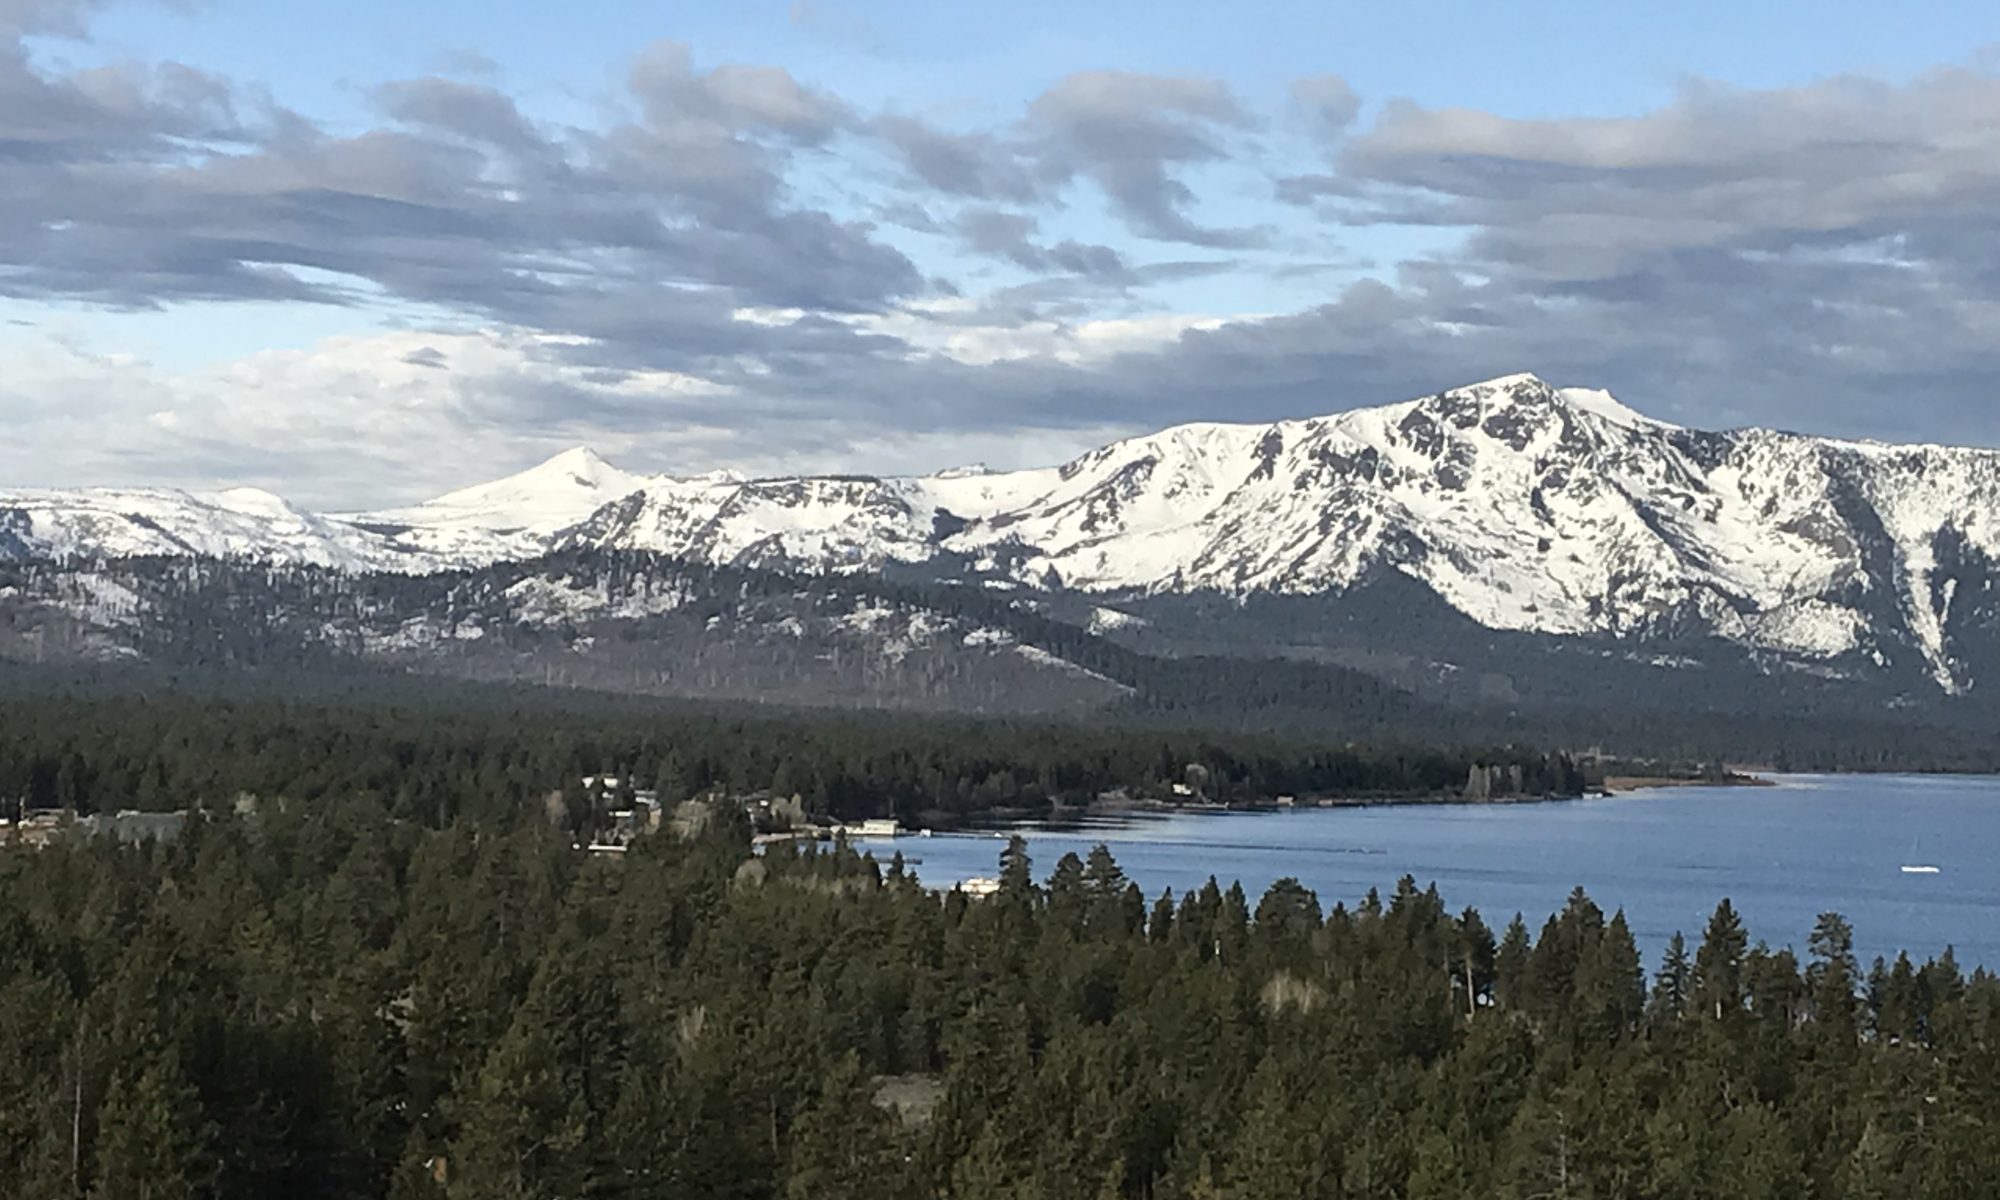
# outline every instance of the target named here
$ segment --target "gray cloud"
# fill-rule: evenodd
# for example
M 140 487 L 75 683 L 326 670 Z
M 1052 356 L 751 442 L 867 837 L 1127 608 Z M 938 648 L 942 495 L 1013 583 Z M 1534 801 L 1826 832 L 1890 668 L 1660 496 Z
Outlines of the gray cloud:
M 1291 94 L 1293 105 L 1303 116 L 1310 131 L 1323 141 L 1334 142 L 1346 135 L 1359 115 L 1362 99 L 1344 79 L 1336 75 L 1327 74 L 1302 78 L 1292 83 Z
M 947 132 L 915 118 L 890 113 L 875 119 L 875 128 L 919 181 L 929 188 L 946 195 L 984 200 L 1024 202 L 1044 198 L 1044 183 L 1036 178 L 1026 147 L 990 131 Z
M 1255 419 L 1319 413 L 1521 369 L 1613 390 L 1655 415 L 1700 424 L 1768 423 L 1844 434 L 2000 443 L 2000 123 L 2000 78 L 1974 69 L 1943 70 L 1900 86 L 1853 78 L 1764 93 L 1697 84 L 1657 111 L 1626 119 L 1534 121 L 1392 101 L 1363 122 L 1358 97 L 1334 76 L 1299 81 L 1290 101 L 1320 139 L 1319 169 L 1269 160 L 1262 120 L 1218 82 L 1110 72 L 1075 73 L 990 127 L 951 131 L 912 116 L 868 113 L 775 67 L 699 65 L 685 45 L 651 47 L 630 71 L 626 115 L 583 129 L 537 121 L 492 83 L 421 77 L 375 88 L 379 126 L 340 134 L 215 76 L 172 63 L 61 73 L 36 65 L 7 31 L 74 29 L 86 5 L 0 1 L 0 296 L 142 309 L 200 300 L 299 301 L 367 307 L 384 295 L 523 337 L 505 366 L 475 368 L 463 346 L 414 338 L 384 354 L 430 411 L 490 439 L 605 436 L 633 446 L 703 425 L 716 455 L 827 451 L 829 440 L 978 439 L 1024 430 L 1082 437 L 1194 419 Z M 1145 288 L 1208 274 L 1295 282 L 1309 271 L 1330 290 L 1304 311 L 1146 329 Z M 1293 223 L 1282 242 L 1205 220 L 1202 192 L 1222 169 L 1270 186 Z M 1280 248 L 1355 242 L 1379 225 L 1426 232 L 1439 251 L 1399 264 L 1305 261 Z M 315 440 L 239 446 L 242 458 L 298 469 L 370 427 L 329 400 Z M 176 432 L 167 424 L 131 452 L 151 472 L 228 459 L 226 432 Z M 1133 238 L 1105 246 L 1055 235 L 1054 211 L 1096 199 Z M 954 280 L 906 256 L 899 237 L 948 247 Z M 72 410 L 11 392 L 0 413 L 45 422 Z M 1228 249 L 1207 261 L 1144 261 L 1162 243 Z M 977 259 L 1009 264 L 1007 287 L 977 292 Z M 141 419 L 162 406 L 157 380 L 120 402 Z M 660 372 L 691 382 L 680 391 L 655 386 Z M 54 425 L 28 439 L 64 445 Z
M 1041 172 L 1060 179 L 1085 176 L 1097 184 L 1138 231 L 1151 238 L 1217 247 L 1242 247 L 1262 240 L 1256 231 L 1201 227 L 1187 213 L 1197 200 L 1192 188 L 1175 173 L 1178 167 L 1224 160 L 1230 154 L 1224 135 L 1255 125 L 1225 85 L 1215 80 L 1186 79 L 1111 71 L 1087 71 L 1065 77 L 1029 105 L 1028 124 L 1036 133 Z
M 0 47 L 0 162 L 0 204 L 11 216 L 0 232 L 0 293 L 25 298 L 73 297 L 135 309 L 193 299 L 353 301 L 358 294 L 323 273 L 360 280 L 407 299 L 459 308 L 497 320 L 595 337 L 604 331 L 576 323 L 614 303 L 662 313 L 682 307 L 675 291 L 703 289 L 710 309 L 782 304 L 839 311 L 874 311 L 927 286 L 914 266 L 864 226 L 790 204 L 784 176 L 795 148 L 822 143 L 849 119 L 840 103 L 763 67 L 694 71 L 683 46 L 653 49 L 633 72 L 641 118 L 591 133 L 542 131 L 494 88 L 434 78 L 399 82 L 374 93 L 393 126 L 342 137 L 328 134 L 300 115 L 246 100 L 221 80 L 174 64 L 47 77 L 29 65 L 18 44 Z
M 1231 140 L 1258 124 L 1221 81 L 1099 70 L 1067 75 L 1030 102 L 1022 120 L 1003 130 L 946 131 L 914 118 L 892 114 L 876 118 L 871 126 L 919 182 L 944 195 L 991 202 L 1052 204 L 1066 186 L 1083 179 L 1097 187 L 1132 230 L 1149 239 L 1235 249 L 1262 243 L 1264 230 L 1205 227 L 1188 214 L 1199 198 L 1181 175 L 1186 168 L 1229 160 L 1236 148 Z
M 1066 239 L 1050 245 L 1034 241 L 1040 222 L 1029 214 L 976 206 L 961 213 L 956 227 L 968 248 L 981 255 L 1002 259 L 1031 271 L 1111 278 L 1131 278 L 1131 272 L 1123 256 L 1111 247 Z
M 520 111 L 512 98 L 494 88 L 438 77 L 393 82 L 375 89 L 375 99 L 385 114 L 400 123 L 493 146 L 522 151 L 538 156 L 545 146 L 542 137 Z
M 2000 191 L 1999 78 L 1958 69 L 1938 72 L 1906 87 L 1848 78 L 1780 92 L 1748 92 L 1694 85 L 1673 105 L 1639 118 L 1524 122 L 1463 110 L 1427 110 L 1406 102 L 1390 105 L 1377 126 L 1349 143 L 1344 172 L 1370 188 L 1353 214 L 1359 219 L 1473 227 L 1482 231 L 1471 252 L 1561 276 L 1610 270 L 1641 255 L 1688 246 L 1730 247 L 1752 239 L 1789 245 L 1857 244 L 1948 222 L 1989 219 Z
M 770 133 L 805 145 L 822 143 L 853 118 L 838 98 L 802 85 L 785 70 L 763 66 L 723 65 L 704 72 L 694 69 L 690 47 L 680 42 L 661 42 L 644 51 L 631 74 L 631 88 L 644 107 L 649 125 L 658 131 L 704 140 L 719 134 Z
M 1405 291 L 1433 321 L 1471 326 L 1456 342 L 1513 346 L 1513 362 L 1553 370 L 1565 362 L 1584 377 L 1679 405 L 1686 420 L 1739 420 L 1896 437 L 1924 434 L 2000 440 L 1988 386 L 1952 391 L 1996 366 L 1992 285 L 2000 271 L 2000 78 L 1952 68 L 1901 86 L 1849 77 L 1767 93 L 1691 84 L 1674 103 L 1637 118 L 1528 121 L 1395 102 L 1375 126 L 1348 139 L 1332 188 L 1308 189 L 1337 221 L 1441 226 L 1472 231 L 1454 251 L 1426 267 L 1429 287 Z
M 0 35 L 13 36 L 36 34 L 75 36 L 83 33 L 88 12 L 100 6 L 103 0 L 0 0 Z

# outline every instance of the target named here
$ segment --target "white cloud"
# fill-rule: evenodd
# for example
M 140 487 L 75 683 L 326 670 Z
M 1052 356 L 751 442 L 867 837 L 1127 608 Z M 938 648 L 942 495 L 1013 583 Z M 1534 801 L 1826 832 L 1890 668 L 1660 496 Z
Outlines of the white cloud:
M 330 510 L 374 508 L 420 499 L 523 467 L 580 442 L 636 469 L 691 474 L 726 467 L 754 474 L 857 470 L 897 473 L 922 472 L 976 460 L 1018 467 L 1061 460 L 1133 429 L 1120 426 L 920 432 L 832 415 L 796 414 L 773 427 L 738 410 L 734 392 L 697 378 L 664 371 L 599 372 L 554 354 L 576 339 L 503 332 L 387 331 L 327 338 L 305 349 L 266 351 L 200 369 L 177 372 L 129 355 L 98 353 L 82 333 L 14 328 L 0 332 L 0 353 L 12 367 L 0 403 L 12 416 L 11 437 L 0 443 L 0 478 L 15 486 L 71 486 L 83 483 L 145 484 L 206 489 L 246 485 L 268 488 L 300 503 Z M 949 356 L 959 347 L 957 332 L 928 351 Z

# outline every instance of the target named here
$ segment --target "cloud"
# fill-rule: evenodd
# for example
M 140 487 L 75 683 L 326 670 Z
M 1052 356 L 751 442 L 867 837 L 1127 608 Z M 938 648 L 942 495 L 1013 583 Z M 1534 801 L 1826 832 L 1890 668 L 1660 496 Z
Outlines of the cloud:
M 798 304 L 838 311 L 872 311 L 928 287 L 912 262 L 861 224 L 795 205 L 787 190 L 791 155 L 828 139 L 847 118 L 840 104 L 768 68 L 693 69 L 683 46 L 650 50 L 633 73 L 640 118 L 590 132 L 542 130 L 507 96 L 489 87 L 430 77 L 383 86 L 374 95 L 392 124 L 339 137 L 301 116 L 243 96 L 222 80 L 173 64 L 48 76 L 31 67 L 16 45 L 0 62 L 0 206 L 11 215 L 0 232 L 0 294 L 30 299 L 71 298 L 136 309 L 211 298 L 353 304 L 380 293 L 537 328 L 602 337 L 593 323 L 617 307 L 679 312 L 702 305 L 720 313 L 742 303 Z
M 1133 232 L 1153 240 L 1235 249 L 1262 243 L 1265 230 L 1205 226 L 1190 215 L 1199 198 L 1182 174 L 1189 168 L 1229 161 L 1238 147 L 1233 143 L 1258 125 L 1225 84 L 1216 81 L 1095 69 L 1064 76 L 1031 101 L 1021 119 L 1002 128 L 953 132 L 898 113 L 877 117 L 870 126 L 917 181 L 941 194 L 980 201 L 1051 205 L 1066 187 L 1081 180 L 1094 185 Z
M 559 123 L 488 77 L 397 79 L 366 91 L 377 117 L 335 129 L 227 79 L 173 62 L 59 70 L 26 53 L 20 35 L 78 28 L 89 6 L 0 0 L 0 296 L 9 314 L 233 304 L 336 305 L 370 328 L 391 314 L 416 326 L 175 372 L 118 351 L 118 316 L 94 316 L 66 343 L 46 323 L 0 328 L 9 355 L 0 413 L 17 435 L 0 456 L 3 478 L 257 482 L 358 506 L 466 482 L 460 462 L 504 464 L 583 440 L 650 466 L 925 468 L 1017 435 L 1037 453 L 1180 421 L 1311 415 L 1521 369 L 1613 390 L 1654 415 L 1700 425 L 1772 424 L 1854 435 L 2000 443 L 2000 126 L 2000 78 L 1966 66 L 1895 84 L 1851 77 L 1765 92 L 1694 82 L 1654 111 L 1626 117 L 1529 120 L 1401 100 L 1368 109 L 1333 75 L 1300 80 L 1274 111 L 1253 111 L 1222 81 L 1111 71 L 1073 72 L 1024 103 L 948 127 L 937 113 L 873 112 L 773 65 L 708 63 L 678 42 L 645 48 L 592 124 Z
M 1255 123 L 1222 82 L 1101 70 L 1075 73 L 1059 81 L 1029 105 L 1028 118 L 1042 175 L 1059 179 L 1082 177 L 1095 182 L 1140 234 L 1157 239 L 1217 247 L 1242 247 L 1260 241 L 1257 231 L 1203 227 L 1188 214 L 1197 199 L 1191 187 L 1176 173 L 1179 168 L 1228 158 L 1227 134 L 1252 128 Z
M 1026 147 L 992 131 L 948 132 L 916 118 L 888 113 L 874 120 L 874 128 L 922 185 L 946 195 L 973 199 L 1023 202 L 1045 198 L 1045 182 L 1037 179 Z
M 1334 142 L 1346 135 L 1359 115 L 1361 104 L 1360 97 L 1344 79 L 1336 75 L 1327 74 L 1308 77 L 1294 81 L 1291 90 L 1292 104 L 1303 116 L 1312 134 L 1326 142 Z
M 694 473 L 724 466 L 763 472 L 932 469 L 980 458 L 1017 466 L 1068 456 L 1124 430 L 1069 420 L 1028 427 L 949 397 L 927 406 L 865 391 L 859 405 L 829 405 L 827 394 L 853 386 L 854 376 L 822 381 L 802 396 L 776 386 L 740 391 L 667 370 L 599 370 L 574 362 L 565 340 L 494 330 L 468 332 L 400 331 L 327 339 L 304 350 L 266 352 L 192 371 L 171 371 L 145 359 L 95 351 L 88 339 L 0 329 L 0 346 L 11 366 L 0 393 L 13 436 L 0 446 L 0 478 L 15 486 L 150 482 L 203 489 L 246 484 L 268 488 L 300 503 L 328 510 L 371 508 L 413 501 L 527 465 L 583 441 L 632 468 Z M 912 379 L 943 381 L 968 366 L 940 372 L 912 363 Z M 69 448 L 53 460 L 47 446 Z
M 1991 118 L 2000 108 L 2000 77 L 1947 69 L 1904 86 L 1844 77 L 1805 87 L 1758 93 L 1694 83 L 1671 105 L 1636 118 L 1523 121 L 1468 110 L 1430 110 L 1405 102 L 1389 106 L 1378 125 L 1350 142 L 1343 165 L 1349 174 L 1374 186 L 1366 219 L 1462 226 L 1479 230 L 1472 252 L 1559 277 L 1609 272 L 1653 254 L 1691 248 L 1772 251 L 1865 244 L 1903 235 L 1920 241 L 1960 222 L 1990 223 L 2000 194 L 2000 129 Z
M 1051 245 L 1034 241 L 1040 223 L 1032 215 L 991 208 L 973 207 L 960 214 L 956 227 L 967 246 L 977 254 L 1003 259 L 1030 271 L 1111 278 L 1130 278 L 1130 271 L 1122 255 L 1111 247 L 1066 239 Z
M 90 11 L 101 6 L 102 0 L 0 0 L 0 36 L 18 36 L 30 34 L 69 36 L 80 36 L 86 28 L 86 19 Z
M 765 66 L 725 65 L 702 72 L 693 68 L 691 48 L 682 42 L 659 42 L 642 53 L 631 74 L 631 89 L 643 105 L 649 126 L 660 132 L 703 140 L 720 135 L 772 134 L 803 144 L 823 143 L 852 118 L 838 97 L 803 86 L 783 69 Z
M 2000 420 L 1988 385 L 1972 382 L 2000 367 L 1993 285 L 2000 280 L 2000 148 L 2000 77 L 1970 68 L 1943 68 L 1904 84 L 1844 76 L 1796 88 L 1756 91 L 1694 81 L 1670 103 L 1637 117 L 1522 120 L 1482 111 L 1391 102 L 1372 127 L 1350 130 L 1329 173 L 1281 179 L 1279 194 L 1349 231 L 1384 226 L 1433 230 L 1450 248 L 1405 265 L 1392 294 L 1411 316 L 1399 337 L 1384 331 L 1383 352 L 1430 362 L 1514 364 L 1610 386 L 1681 419 L 1704 424 L 1759 423 L 1869 436 L 2000 442 Z M 1335 306 L 1304 316 L 1318 338 L 1344 314 Z
M 387 116 L 400 123 L 494 147 L 514 149 L 536 155 L 545 149 L 543 140 L 512 99 L 494 88 L 440 77 L 428 77 L 385 84 L 375 90 L 375 100 Z

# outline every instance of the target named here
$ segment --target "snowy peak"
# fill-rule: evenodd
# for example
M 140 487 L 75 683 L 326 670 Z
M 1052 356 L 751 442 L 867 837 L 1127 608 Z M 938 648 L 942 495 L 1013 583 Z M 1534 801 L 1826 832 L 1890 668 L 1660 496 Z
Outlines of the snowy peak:
M 526 470 L 498 480 L 453 491 L 406 511 L 452 512 L 466 515 L 489 514 L 504 520 L 533 524 L 546 519 L 573 520 L 644 485 L 647 478 L 621 471 L 589 448 L 580 446 L 562 452 Z
M 646 486 L 654 478 L 622 471 L 585 446 L 564 451 L 526 470 L 488 483 L 460 489 L 414 506 L 345 516 L 348 522 L 380 532 L 410 554 L 457 563 L 478 563 L 528 557 L 540 552 L 554 534 Z
M 1627 428 L 1669 429 L 1673 426 L 1645 415 L 1619 401 L 1609 391 L 1574 387 L 1557 387 L 1530 373 L 1519 373 L 1450 389 L 1410 404 L 1461 415 L 1475 411 L 1488 418 L 1503 413 L 1537 413 L 1588 418 Z
M 1959 692 L 2000 671 L 2000 453 L 1935 447 L 1888 447 L 1760 431 L 1702 432 L 1651 419 L 1598 390 L 1559 387 L 1525 372 L 1324 417 L 1257 424 L 1192 423 L 1114 442 L 1058 466 L 1022 471 L 950 470 L 927 476 L 682 477 L 628 473 L 580 446 L 518 473 L 404 508 L 331 518 L 300 511 L 272 494 L 243 488 L 213 495 L 129 490 L 0 493 L 0 556 L 168 554 L 266 558 L 413 571 L 527 559 L 564 548 L 651 551 L 697 562 L 827 573 L 896 568 L 1001 587 L 1143 594 L 1198 591 L 1344 595 L 1399 574 L 1487 628 L 1645 643 L 1721 637 L 1759 655 L 1834 672 L 1892 672 Z
M 1609 391 L 1580 388 L 1563 388 L 1556 391 L 1560 399 L 1573 407 L 1618 425 L 1636 428 L 1671 428 L 1668 424 L 1642 414 L 1618 401 Z

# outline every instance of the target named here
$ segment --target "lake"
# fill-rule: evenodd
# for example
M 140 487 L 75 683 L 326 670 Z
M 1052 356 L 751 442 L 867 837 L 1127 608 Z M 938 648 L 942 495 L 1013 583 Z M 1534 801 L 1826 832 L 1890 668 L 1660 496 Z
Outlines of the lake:
M 1404 873 L 1437 886 L 1452 912 L 1475 905 L 1498 933 L 1517 910 L 1535 931 L 1579 883 L 1607 913 L 1623 908 L 1652 970 L 1666 941 L 1678 929 L 1694 944 L 1718 901 L 1728 896 L 1741 912 L 1754 938 L 1801 952 L 1818 913 L 1839 910 L 1853 923 L 1861 962 L 1906 949 L 1920 962 L 1951 944 L 1963 967 L 2000 964 L 2000 777 L 1786 776 L 1769 788 L 1670 788 L 1581 801 L 1493 805 L 1439 805 L 1144 815 L 1073 829 L 1025 828 L 1037 877 L 1044 880 L 1063 854 L 1105 843 L 1150 899 L 1167 887 L 1179 894 L 1209 878 L 1241 881 L 1253 905 L 1270 882 L 1292 875 L 1317 892 L 1324 906 L 1358 902 L 1372 886 L 1387 895 Z M 898 838 L 892 848 L 920 862 L 911 869 L 933 887 L 995 873 L 1002 839 L 986 833 Z M 1935 864 L 1938 874 L 1904 874 L 1905 863 Z M 892 845 L 869 841 L 864 846 L 886 862 Z

